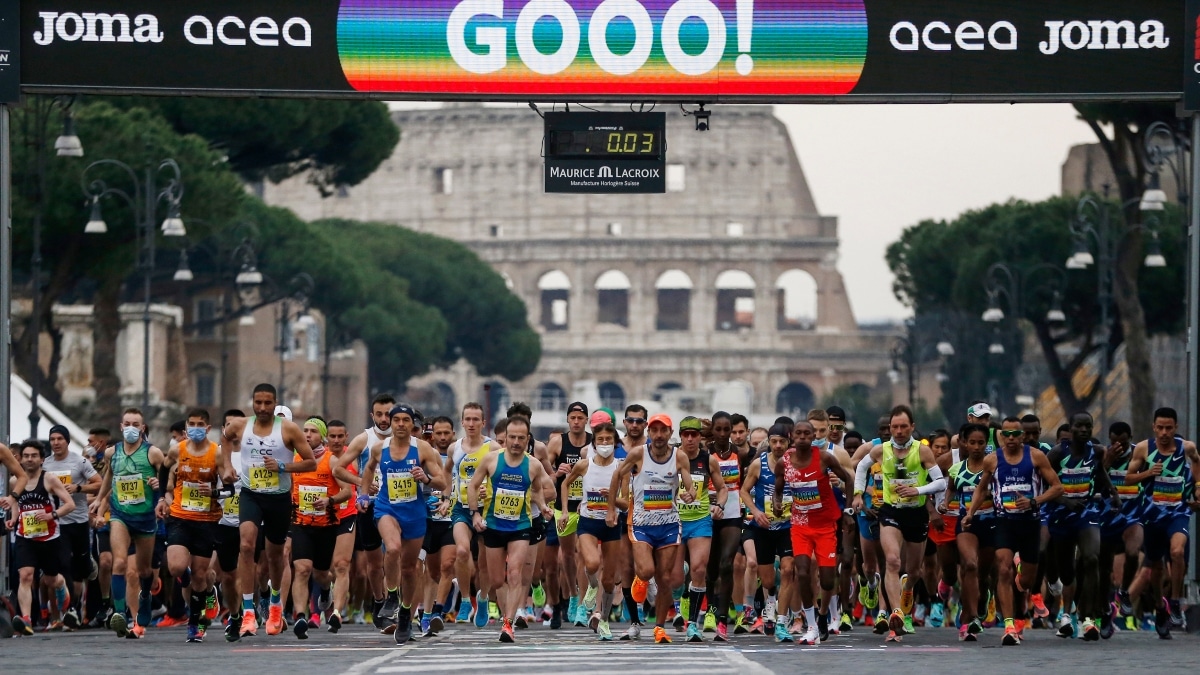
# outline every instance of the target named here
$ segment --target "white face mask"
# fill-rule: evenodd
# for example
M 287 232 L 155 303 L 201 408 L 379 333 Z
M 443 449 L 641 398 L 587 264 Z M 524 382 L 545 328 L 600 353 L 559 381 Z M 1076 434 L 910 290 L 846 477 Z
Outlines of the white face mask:
M 903 444 L 898 443 L 895 439 L 892 440 L 893 448 L 897 450 L 904 450 L 912 446 L 915 440 L 911 435 L 907 442 Z
M 375 433 L 381 438 L 390 438 L 392 435 L 392 429 L 390 421 L 386 427 L 387 428 L 381 429 L 375 424 Z
M 600 457 L 607 458 L 613 455 L 615 449 L 615 445 L 595 445 L 594 447 L 597 453 Z

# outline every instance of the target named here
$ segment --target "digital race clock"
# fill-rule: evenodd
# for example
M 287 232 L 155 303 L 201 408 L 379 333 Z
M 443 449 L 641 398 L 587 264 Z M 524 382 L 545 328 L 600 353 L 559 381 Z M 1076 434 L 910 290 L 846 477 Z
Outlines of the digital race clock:
M 545 124 L 544 150 L 545 162 L 545 188 L 547 192 L 609 193 L 652 193 L 665 192 L 665 113 L 603 112 L 550 112 L 544 114 Z

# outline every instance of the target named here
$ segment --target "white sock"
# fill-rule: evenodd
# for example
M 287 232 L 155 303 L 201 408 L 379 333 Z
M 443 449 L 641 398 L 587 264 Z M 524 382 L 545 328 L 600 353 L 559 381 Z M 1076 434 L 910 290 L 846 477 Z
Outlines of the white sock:
M 811 629 L 815 629 L 817 624 L 816 613 L 815 607 L 805 607 L 803 610 L 804 614 L 810 628 Z
M 840 601 L 839 596 L 836 594 L 831 597 L 830 604 L 830 613 L 831 619 L 836 620 L 840 618 Z

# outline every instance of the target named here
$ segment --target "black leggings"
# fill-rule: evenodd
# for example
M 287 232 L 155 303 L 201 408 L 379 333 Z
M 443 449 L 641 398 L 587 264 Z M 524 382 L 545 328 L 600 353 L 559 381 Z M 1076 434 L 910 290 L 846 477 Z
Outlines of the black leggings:
M 1051 540 L 1048 551 L 1049 556 L 1054 559 L 1059 576 L 1065 587 L 1075 583 L 1077 576 L 1079 583 L 1074 596 L 1081 618 L 1099 618 L 1103 612 L 1104 595 L 1100 582 L 1099 556 L 1100 546 L 1100 529 L 1095 527 L 1086 527 L 1079 530 L 1074 537 L 1056 537 Z
M 706 575 L 706 583 L 709 605 L 715 608 L 718 621 L 727 622 L 733 587 L 733 562 L 741 540 L 741 519 L 723 519 L 713 522 L 713 535 Z

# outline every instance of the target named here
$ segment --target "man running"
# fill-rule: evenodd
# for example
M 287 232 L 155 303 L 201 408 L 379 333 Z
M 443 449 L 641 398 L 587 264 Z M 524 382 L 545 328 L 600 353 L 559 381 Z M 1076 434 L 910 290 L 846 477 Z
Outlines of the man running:
M 686 504 L 695 500 L 696 490 L 706 490 L 707 486 L 693 484 L 686 457 L 671 446 L 672 422 L 668 415 L 660 413 L 651 417 L 648 425 L 650 445 L 629 448 L 626 459 L 614 474 L 610 485 L 607 524 L 611 527 L 617 523 L 617 498 L 627 480 L 630 484 L 629 494 L 632 504 L 629 519 L 629 536 L 633 544 L 635 575 L 631 587 L 632 598 L 639 604 L 645 601 L 648 593 L 648 578 L 657 580 L 655 643 L 670 644 L 671 639 L 664 627 L 672 601 L 668 590 L 675 571 L 680 542 L 680 527 L 676 496 Z
M 451 594 L 455 565 L 455 543 L 451 512 L 453 489 L 445 491 L 431 491 L 427 497 L 428 522 L 423 549 L 426 555 L 424 562 L 426 587 L 423 599 L 423 613 L 421 619 L 421 630 L 423 635 L 435 635 L 444 629 L 444 601 Z M 438 416 L 426 424 L 431 428 L 428 441 L 437 452 L 443 465 L 448 461 L 450 448 L 455 440 L 453 420 L 444 416 Z
M 59 479 L 75 501 L 75 509 L 63 517 L 59 524 L 61 534 L 69 549 L 70 557 L 70 578 L 69 609 L 56 607 L 67 630 L 78 628 L 80 623 L 80 610 L 86 582 L 92 571 L 91 542 L 91 529 L 88 508 L 88 495 L 99 494 L 103 480 L 91 463 L 80 455 L 69 451 L 70 431 L 63 425 L 51 426 L 48 437 L 52 454 L 42 465 L 42 470 L 47 474 Z
M 292 519 L 292 474 L 314 471 L 316 464 L 312 450 L 300 427 L 292 421 L 276 416 L 277 394 L 274 386 L 263 382 L 253 389 L 253 416 L 230 420 L 224 430 L 223 452 L 225 463 L 223 482 L 230 483 L 240 480 L 239 509 L 240 554 L 238 567 L 243 613 L 241 637 L 257 635 L 257 622 L 254 606 L 254 593 L 257 567 L 255 557 L 260 529 L 265 537 L 265 554 L 270 584 L 267 635 L 278 635 L 284 627 L 281 594 L 285 563 L 283 551 Z M 232 464 L 232 454 L 240 451 L 240 464 L 235 468 Z
M 580 608 L 577 587 L 576 534 L 578 519 L 578 508 L 582 498 L 581 482 L 577 480 L 569 485 L 568 500 L 565 504 L 557 504 L 554 516 L 556 524 L 566 514 L 565 526 L 557 531 L 562 566 L 561 577 L 565 583 L 569 603 L 567 613 L 568 620 L 580 624 L 588 622 L 587 611 Z M 588 406 L 576 400 L 567 406 L 568 431 L 552 435 L 546 445 L 550 464 L 554 471 L 556 494 L 560 493 L 563 480 L 575 463 L 579 461 L 583 449 L 593 443 L 593 435 L 586 431 L 588 420 Z M 549 583 L 554 584 L 555 580 L 550 578 Z
M 1140 567 L 1140 555 L 1144 540 L 1144 525 L 1150 503 L 1140 484 L 1127 484 L 1126 479 L 1133 454 L 1132 430 L 1128 422 L 1118 421 L 1109 426 L 1109 445 L 1103 456 L 1104 466 L 1121 499 L 1121 511 L 1105 513 L 1101 524 L 1101 574 L 1106 574 L 1113 570 L 1115 558 L 1119 555 L 1123 558 L 1118 582 L 1114 580 L 1118 612 L 1127 617 L 1134 616 L 1134 607 L 1129 591 Z M 1114 629 L 1112 612 L 1105 612 L 1101 619 L 1101 638 L 1110 638 Z
M 384 575 L 390 605 L 394 601 L 399 602 L 394 619 L 396 626 L 394 637 L 396 644 L 405 644 L 412 636 L 412 609 L 417 600 L 418 573 L 417 567 L 427 527 L 425 493 L 434 490 L 443 490 L 447 487 L 440 461 L 440 454 L 424 441 L 413 437 L 415 410 L 407 404 L 399 403 L 388 413 L 392 424 L 392 433 L 389 443 L 372 446 L 362 477 L 367 483 L 368 494 L 376 495 L 374 515 L 385 548 Z M 381 477 L 379 487 L 374 480 L 377 467 Z
M 701 420 L 692 416 L 681 419 L 679 433 L 681 443 L 678 450 L 688 464 L 692 482 L 700 486 L 713 485 L 713 490 L 701 489 L 694 501 L 686 502 L 680 500 L 677 506 L 681 529 L 681 538 L 684 556 L 677 557 L 674 583 L 659 590 L 665 592 L 667 588 L 676 588 L 688 582 L 685 596 L 681 602 L 681 612 L 676 618 L 676 629 L 687 623 L 687 642 L 703 642 L 702 631 L 698 622 L 701 606 L 706 594 L 706 575 L 711 552 L 714 520 L 722 518 L 727 501 L 727 488 L 721 476 L 721 470 L 716 457 L 700 447 Z M 689 579 L 684 579 L 683 566 L 685 556 L 690 570 Z M 726 633 L 718 632 L 716 640 L 727 641 Z
M 720 473 L 727 488 L 719 517 L 714 517 L 713 523 L 712 554 L 709 558 L 706 577 L 708 608 L 704 623 L 704 631 L 715 631 L 717 641 L 724 641 L 728 639 L 729 608 L 732 601 L 734 578 L 734 559 L 740 542 L 742 525 L 740 493 L 742 468 L 751 458 L 749 446 L 742 452 L 731 442 L 732 416 L 725 412 L 719 411 L 713 414 L 711 427 L 712 441 L 708 447 L 709 453 L 716 458 Z M 709 485 L 710 498 L 717 502 L 717 488 L 715 481 Z
M 518 608 L 523 602 L 527 587 L 521 583 L 533 529 L 531 504 L 536 504 L 542 514 L 549 512 L 543 491 L 544 483 L 549 479 L 542 464 L 527 453 L 529 442 L 529 423 L 525 417 L 510 417 L 506 427 L 504 452 L 487 455 L 477 468 L 468 485 L 468 507 L 475 530 L 483 535 L 493 587 L 497 587 L 502 616 L 500 642 L 511 643 L 515 641 L 513 621 Z M 479 490 L 486 485 L 491 495 L 482 513 L 479 507 Z
M 472 581 L 476 576 L 474 560 L 478 555 L 478 534 L 474 532 L 471 515 L 468 506 L 468 486 L 483 459 L 491 453 L 499 450 L 499 445 L 483 434 L 484 416 L 483 405 L 470 401 L 461 409 L 460 420 L 464 436 L 453 443 L 446 459 L 444 468 L 453 480 L 451 516 L 452 530 L 455 546 L 455 574 L 464 598 L 469 597 Z M 472 601 L 477 604 L 475 616 L 477 627 L 487 626 L 487 607 L 482 594 L 482 588 L 487 584 L 478 583 L 480 591 Z M 465 622 L 470 618 L 469 613 L 464 616 L 460 610 L 459 620 Z M 471 603 L 464 601 L 463 606 L 469 612 Z
M 620 558 L 621 590 L 626 612 L 629 616 L 630 625 L 619 640 L 626 641 L 639 639 L 641 628 L 640 604 L 634 598 L 632 592 L 632 582 L 635 576 L 632 539 L 624 535 L 628 530 L 628 509 L 618 508 L 618 528 L 623 534 L 620 538 Z M 648 442 L 646 436 L 649 414 L 645 407 L 636 403 L 626 406 L 623 423 L 626 433 L 615 453 L 619 461 L 624 461 L 633 448 L 645 448 Z M 626 494 L 617 496 L 627 503 L 630 495 Z
M 750 464 L 741 488 L 741 498 L 751 516 L 758 577 L 762 586 L 764 597 L 763 621 L 773 632 L 777 642 L 793 642 L 786 621 L 777 622 L 778 597 L 784 598 L 783 609 L 787 612 L 794 585 L 794 559 L 791 536 L 791 511 L 792 495 L 786 484 L 780 508 L 776 511 L 774 497 L 776 472 L 781 470 L 780 461 L 784 459 L 790 447 L 791 430 L 785 424 L 774 424 L 768 431 L 770 451 L 761 455 L 757 461 Z M 779 558 L 780 588 L 775 587 L 775 559 Z
M 13 552 L 13 566 L 18 570 L 19 586 L 17 595 L 20 615 L 13 617 L 13 627 L 17 635 L 33 636 L 34 632 L 31 617 L 35 573 L 40 570 L 44 579 L 50 579 L 60 607 L 66 605 L 67 585 L 62 573 L 67 570 L 70 554 L 66 540 L 60 534 L 60 520 L 75 510 L 75 501 L 62 483 L 55 479 L 47 480 L 43 471 L 44 449 L 40 442 L 30 439 L 20 445 L 21 474 L 28 479 L 20 491 L 14 490 L 11 497 L 17 503 L 7 524 L 16 534 Z
M 987 454 L 966 515 L 961 519 L 964 532 L 970 529 L 976 513 L 991 502 L 995 511 L 995 543 L 998 574 L 996 593 L 1000 610 L 1006 624 L 1001 645 L 1015 646 L 1021 643 L 1025 613 L 1024 592 L 1032 587 L 1037 574 L 1041 526 L 1038 509 L 1062 496 L 1064 489 L 1050 459 L 1039 449 L 1024 444 L 1020 418 L 1008 417 L 1003 422 L 999 433 L 1003 451 Z M 1020 574 L 1016 574 L 1016 559 L 1020 556 Z M 971 427 L 971 434 L 978 435 L 977 427 Z
M 332 560 L 333 585 L 332 592 L 332 607 L 326 618 L 329 632 L 338 633 L 345 619 L 350 595 L 350 572 L 356 540 L 358 515 L 357 508 L 357 491 L 352 484 L 346 483 L 351 488 L 350 496 L 337 506 L 336 514 L 338 521 L 337 537 Z M 331 456 L 330 467 L 337 467 L 346 449 L 348 434 L 346 422 L 334 419 L 327 424 L 326 445 Z
M 217 444 L 208 439 L 210 418 L 207 410 L 197 408 L 187 412 L 185 431 L 186 437 L 168 452 L 168 477 L 158 514 L 167 521 L 167 566 L 172 577 L 185 578 L 190 574 L 190 591 L 186 642 L 201 643 L 208 625 L 207 617 L 202 617 L 208 605 L 208 595 L 216 592 L 209 582 L 209 566 L 216 547 L 217 525 L 222 513 L 218 499 L 218 481 L 224 470 L 224 459 Z
M 910 611 L 913 603 L 911 584 L 917 577 L 923 557 L 929 525 L 929 513 L 926 507 L 926 497 L 945 489 L 946 481 L 929 446 L 918 443 L 914 437 L 912 411 L 908 406 L 900 405 L 892 409 L 890 423 L 891 440 L 873 447 L 858 465 L 856 471 L 854 509 L 863 509 L 862 491 L 872 465 L 878 460 L 882 469 L 882 504 L 879 509 L 880 540 L 886 560 L 885 588 L 894 609 L 890 617 L 888 641 L 899 641 L 900 635 L 912 632 Z
M 151 619 L 152 562 L 159 523 L 156 517 L 156 495 L 160 488 L 159 472 L 166 460 L 164 453 L 145 439 L 143 413 L 135 408 L 128 408 L 122 415 L 121 428 L 122 440 L 113 447 L 112 456 L 107 465 L 101 491 L 90 509 L 101 518 L 110 512 L 110 544 L 114 559 L 112 585 L 114 612 L 108 625 L 120 637 L 141 638 Z M 131 565 L 129 555 L 131 545 L 136 549 Z M 129 617 L 134 619 L 131 627 Z

